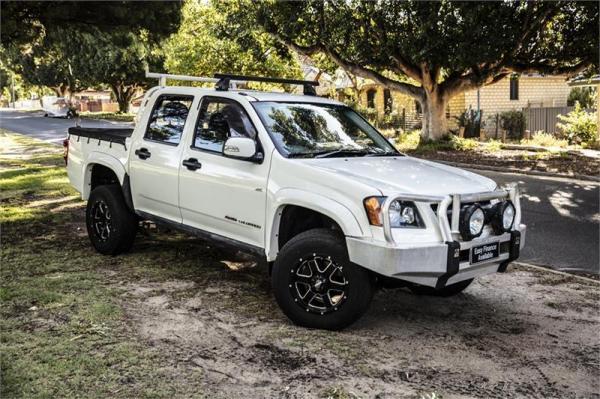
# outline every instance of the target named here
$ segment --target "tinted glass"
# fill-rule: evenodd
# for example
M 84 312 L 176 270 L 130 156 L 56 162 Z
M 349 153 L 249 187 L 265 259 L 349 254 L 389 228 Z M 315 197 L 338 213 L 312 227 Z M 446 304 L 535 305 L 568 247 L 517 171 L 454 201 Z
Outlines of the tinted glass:
M 280 150 L 290 156 L 310 156 L 332 151 L 351 151 L 357 154 L 365 154 L 397 153 L 393 146 L 370 125 L 354 111 L 348 107 L 339 105 L 296 103 L 256 102 L 254 106 L 270 134 Z
M 194 98 L 190 96 L 161 96 L 157 101 L 153 110 L 145 136 L 146 139 L 163 142 L 177 145 L 180 141 L 181 137 L 190 108 Z
M 248 137 L 254 139 L 256 138 L 256 132 L 247 114 L 240 104 L 232 100 L 221 98 L 208 98 L 203 100 L 196 129 L 193 146 L 197 148 L 217 152 L 221 152 L 225 141 L 230 137 Z

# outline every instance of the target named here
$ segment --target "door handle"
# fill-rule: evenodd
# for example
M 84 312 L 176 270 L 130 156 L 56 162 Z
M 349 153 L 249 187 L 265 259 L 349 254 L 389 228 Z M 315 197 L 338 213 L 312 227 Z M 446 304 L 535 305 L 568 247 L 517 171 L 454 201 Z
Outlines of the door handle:
M 202 166 L 200 162 L 195 158 L 190 158 L 188 159 L 183 161 L 182 164 L 189 170 L 195 171 L 196 170 L 201 168 Z
M 137 155 L 140 159 L 144 160 L 148 158 L 150 158 L 151 154 L 146 148 L 142 148 L 135 150 L 135 155 Z

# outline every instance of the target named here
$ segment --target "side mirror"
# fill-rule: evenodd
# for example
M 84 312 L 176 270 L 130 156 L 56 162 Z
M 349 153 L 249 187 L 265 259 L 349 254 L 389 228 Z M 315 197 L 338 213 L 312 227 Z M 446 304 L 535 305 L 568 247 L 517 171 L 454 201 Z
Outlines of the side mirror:
M 254 160 L 257 158 L 256 145 L 255 141 L 247 137 L 229 137 L 225 142 L 223 148 L 223 155 L 227 157 L 243 160 Z

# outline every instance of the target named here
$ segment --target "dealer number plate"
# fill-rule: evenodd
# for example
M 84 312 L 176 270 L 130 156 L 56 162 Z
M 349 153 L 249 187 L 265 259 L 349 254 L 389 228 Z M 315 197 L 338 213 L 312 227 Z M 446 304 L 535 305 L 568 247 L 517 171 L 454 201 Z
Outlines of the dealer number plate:
M 471 250 L 471 264 L 479 263 L 493 259 L 499 257 L 499 243 L 490 243 L 474 247 Z

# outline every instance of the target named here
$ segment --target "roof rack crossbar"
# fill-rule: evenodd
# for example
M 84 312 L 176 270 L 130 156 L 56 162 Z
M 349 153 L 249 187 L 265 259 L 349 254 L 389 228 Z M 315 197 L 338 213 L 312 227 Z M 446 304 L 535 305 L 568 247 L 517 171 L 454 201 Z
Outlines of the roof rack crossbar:
M 227 91 L 229 88 L 230 82 L 234 81 L 237 82 L 247 81 L 260 82 L 276 83 L 298 85 L 302 85 L 304 94 L 307 95 L 316 95 L 315 85 L 316 87 L 320 84 L 316 81 L 310 81 L 291 79 L 279 78 L 261 77 L 241 75 L 216 73 L 213 77 L 219 80 L 216 85 L 216 90 Z

